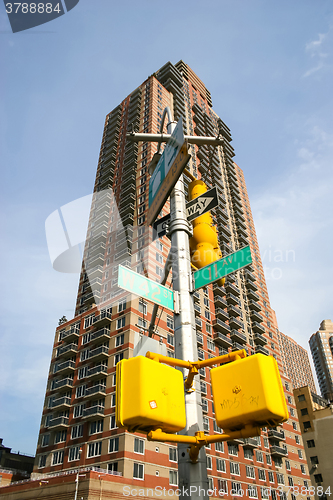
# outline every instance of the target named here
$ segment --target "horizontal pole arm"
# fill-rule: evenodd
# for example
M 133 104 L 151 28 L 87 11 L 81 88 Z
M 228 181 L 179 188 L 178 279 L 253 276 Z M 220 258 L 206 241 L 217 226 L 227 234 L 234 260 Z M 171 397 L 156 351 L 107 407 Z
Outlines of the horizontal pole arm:
M 193 363 L 189 362 L 191 361 L 186 361 L 173 358 L 156 353 L 154 353 L 149 351 L 146 353 L 146 357 L 155 361 L 166 364 L 172 366 L 176 366 L 184 368 L 191 369 Z
M 159 134 L 133 133 L 129 133 L 125 135 L 130 141 L 137 142 L 156 142 L 161 143 L 170 141 L 171 135 L 169 134 Z M 189 144 L 195 144 L 199 146 L 202 145 L 209 145 L 216 146 L 224 144 L 224 138 L 219 139 L 215 137 L 195 136 L 189 136 L 185 135 L 184 138 Z

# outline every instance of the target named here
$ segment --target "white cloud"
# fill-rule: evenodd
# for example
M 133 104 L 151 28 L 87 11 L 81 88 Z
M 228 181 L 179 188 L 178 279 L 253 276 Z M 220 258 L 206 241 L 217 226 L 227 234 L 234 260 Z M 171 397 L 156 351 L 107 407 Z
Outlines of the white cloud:
M 316 65 L 312 67 L 304 73 L 302 77 L 306 78 L 314 74 L 319 72 L 330 65 L 327 60 L 329 53 L 322 51 L 327 44 L 328 47 L 330 43 L 331 33 L 331 29 L 326 33 L 318 33 L 318 39 L 310 41 L 306 44 L 305 49 L 306 53 L 312 58 L 316 60 Z

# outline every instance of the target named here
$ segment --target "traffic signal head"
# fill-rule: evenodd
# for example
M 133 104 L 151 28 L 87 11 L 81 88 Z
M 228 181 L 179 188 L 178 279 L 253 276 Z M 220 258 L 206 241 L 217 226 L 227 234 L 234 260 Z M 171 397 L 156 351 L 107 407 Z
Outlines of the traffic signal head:
M 193 235 L 190 239 L 191 262 L 195 267 L 199 269 L 208 265 L 222 258 L 222 254 L 219 246 L 216 227 L 213 224 L 212 218 L 209 212 L 207 212 L 200 216 L 193 221 Z M 189 196 L 190 200 L 194 199 L 207 191 L 207 187 L 203 181 L 199 180 L 194 180 L 189 185 Z M 219 284 L 223 285 L 225 279 L 219 280 Z
M 116 383 L 116 420 L 117 426 L 124 427 L 131 431 L 139 430 L 146 432 L 156 429 L 160 429 L 164 432 L 175 433 L 184 428 L 186 424 L 184 387 L 182 372 L 173 368 L 142 356 L 138 356 L 127 360 L 122 360 L 117 364 Z
M 262 426 L 275 426 L 280 423 L 287 420 L 289 416 L 276 360 L 271 356 L 266 356 L 262 354 L 257 354 L 230 363 L 211 370 L 211 383 L 217 425 L 225 430 L 238 430 L 243 428 L 247 425 Z

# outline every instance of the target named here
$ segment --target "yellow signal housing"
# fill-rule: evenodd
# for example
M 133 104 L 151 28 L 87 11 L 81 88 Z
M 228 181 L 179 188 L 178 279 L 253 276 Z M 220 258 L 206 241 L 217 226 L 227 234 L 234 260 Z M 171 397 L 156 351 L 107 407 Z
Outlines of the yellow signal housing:
M 125 427 L 129 430 L 147 432 L 157 429 L 170 433 L 175 433 L 183 429 L 186 425 L 185 401 L 183 375 L 181 371 L 142 356 L 119 361 L 116 368 L 116 422 L 118 427 Z
M 210 212 L 205 213 L 192 221 L 193 227 L 193 235 L 190 239 L 191 262 L 195 267 L 199 269 L 213 262 L 222 258 L 222 254 L 219 246 L 216 227 L 213 225 L 213 221 Z M 195 180 L 190 183 L 188 189 L 190 201 L 191 200 L 203 194 L 207 191 L 207 185 L 201 180 Z M 224 284 L 225 280 L 224 278 L 219 281 L 220 286 Z
M 273 356 L 266 356 L 262 354 L 256 354 L 222 366 L 211 369 L 211 384 L 217 425 L 225 430 L 239 430 L 248 425 L 261 426 L 274 426 L 285 421 L 289 418 L 283 389 L 277 363 Z

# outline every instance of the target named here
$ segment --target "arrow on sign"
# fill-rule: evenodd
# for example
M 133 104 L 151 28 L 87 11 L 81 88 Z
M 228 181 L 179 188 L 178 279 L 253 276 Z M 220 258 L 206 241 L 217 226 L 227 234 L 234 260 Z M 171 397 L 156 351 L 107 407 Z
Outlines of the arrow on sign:
M 212 209 L 218 206 L 218 198 L 216 186 L 203 194 L 192 200 L 186 204 L 187 218 L 189 222 L 193 220 L 207 212 Z M 153 241 L 158 238 L 160 238 L 166 234 L 167 230 L 167 226 L 170 222 L 170 214 L 167 215 L 155 221 L 153 225 Z
M 187 215 L 187 219 L 189 222 L 193 220 L 207 212 L 218 205 L 218 198 L 216 186 L 208 191 L 187 203 L 186 206 Z

